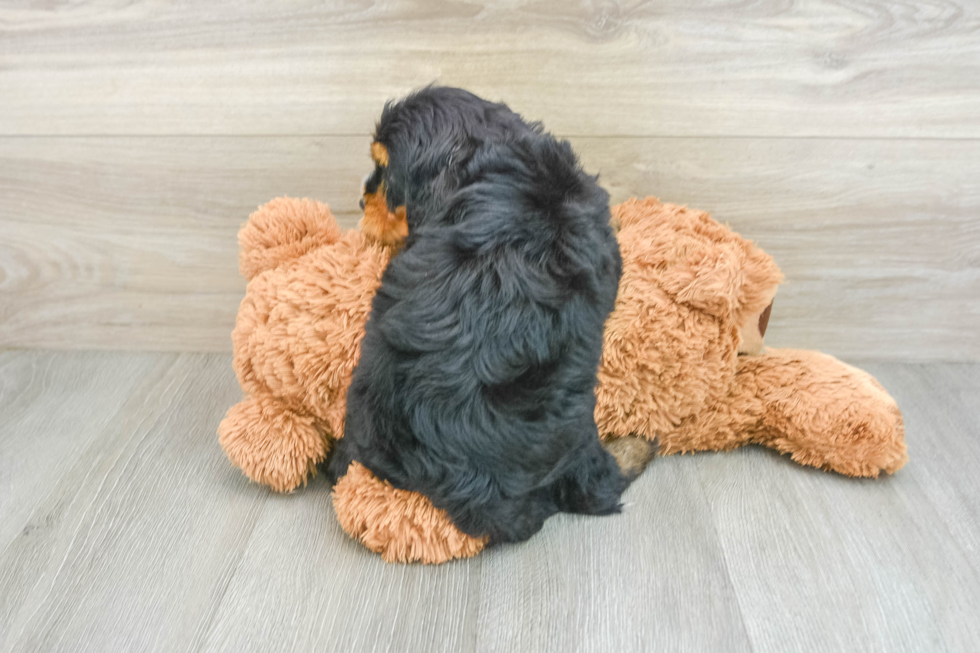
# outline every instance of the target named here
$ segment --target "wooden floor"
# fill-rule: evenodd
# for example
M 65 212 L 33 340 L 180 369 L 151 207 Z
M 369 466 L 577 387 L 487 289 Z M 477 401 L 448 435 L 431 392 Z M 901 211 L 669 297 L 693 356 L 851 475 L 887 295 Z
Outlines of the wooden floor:
M 0 352 L 0 651 L 562 651 L 975 651 L 980 634 L 980 364 L 882 364 L 867 366 L 897 398 L 906 416 L 911 463 L 894 477 L 863 482 L 805 468 L 757 447 L 725 454 L 659 458 L 628 492 L 625 514 L 603 518 L 557 516 L 528 543 L 488 551 L 474 559 L 438 567 L 390 566 L 346 537 L 337 525 L 323 478 L 290 496 L 277 496 L 247 481 L 227 462 L 213 433 L 226 408 L 240 397 L 228 355 L 214 354 Z

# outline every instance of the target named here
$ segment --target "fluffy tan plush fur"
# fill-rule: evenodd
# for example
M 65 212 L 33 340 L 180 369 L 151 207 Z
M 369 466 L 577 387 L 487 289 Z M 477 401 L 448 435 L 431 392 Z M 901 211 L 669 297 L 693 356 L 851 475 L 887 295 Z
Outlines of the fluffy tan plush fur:
M 637 444 L 657 439 L 661 454 L 730 449 L 751 442 L 791 455 L 794 461 L 856 477 L 896 471 L 907 461 L 902 418 L 896 404 L 872 376 L 822 353 L 762 348 L 766 320 L 782 274 L 768 255 L 705 213 L 647 198 L 615 206 L 624 269 L 615 311 L 608 320 L 597 388 L 596 420 L 603 438 L 626 471 L 642 469 L 652 449 Z M 240 272 L 250 280 L 233 335 L 235 370 L 247 397 L 231 409 L 219 428 L 220 443 L 234 463 L 254 480 L 284 493 L 304 484 L 329 453 L 332 439 L 342 437 L 346 395 L 372 298 L 386 264 L 405 233 L 404 216 L 367 211 L 361 229 L 342 233 L 326 206 L 315 201 L 277 198 L 254 213 L 240 232 Z M 433 563 L 475 555 L 486 542 L 464 535 L 424 497 L 389 486 L 355 463 L 334 489 L 334 506 L 344 530 L 389 561 Z
M 423 495 L 394 488 L 388 483 L 380 480 L 359 463 L 353 462 L 345 476 L 338 481 L 334 491 L 334 507 L 342 529 L 390 562 L 409 562 L 438 563 L 457 558 L 472 557 L 486 546 L 486 538 L 472 538 L 459 531 L 446 516 L 445 512 L 436 508 Z

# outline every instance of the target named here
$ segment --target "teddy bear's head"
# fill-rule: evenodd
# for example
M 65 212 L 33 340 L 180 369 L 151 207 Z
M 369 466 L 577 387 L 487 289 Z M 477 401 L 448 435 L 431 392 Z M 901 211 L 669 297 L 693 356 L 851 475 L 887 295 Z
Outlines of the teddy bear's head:
M 651 199 L 631 200 L 613 208 L 621 227 L 619 234 L 624 269 L 615 310 L 607 322 L 597 397 L 596 416 L 600 434 L 618 436 L 641 433 L 651 435 L 667 432 L 726 393 L 735 373 L 737 355 L 760 352 L 771 305 L 782 276 L 773 259 L 753 244 L 711 218 L 708 214 Z
M 247 280 L 251 280 L 261 273 L 297 259 L 313 249 L 335 242 L 341 237 L 340 229 L 328 206 L 314 200 L 282 197 L 268 202 L 253 213 L 239 231 L 239 267 L 241 275 Z
M 357 230 L 342 232 L 327 206 L 316 201 L 279 198 L 259 208 L 239 232 L 241 274 L 249 280 L 233 333 L 234 365 L 243 389 L 251 395 L 275 397 L 282 406 L 313 417 L 333 438 L 342 436 L 345 394 L 359 351 L 359 343 L 374 294 L 393 249 Z

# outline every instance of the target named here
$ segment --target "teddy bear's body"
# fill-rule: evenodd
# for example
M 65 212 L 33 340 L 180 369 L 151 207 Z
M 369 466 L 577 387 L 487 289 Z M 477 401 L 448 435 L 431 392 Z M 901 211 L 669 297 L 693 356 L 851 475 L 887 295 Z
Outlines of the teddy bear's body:
M 821 353 L 789 350 L 762 351 L 765 322 L 782 274 L 768 255 L 704 213 L 650 199 L 623 203 L 612 210 L 619 221 L 623 274 L 615 309 L 607 323 L 597 388 L 596 420 L 602 438 L 656 438 L 661 453 L 730 449 L 746 443 L 759 443 L 791 455 L 797 462 L 860 477 L 895 471 L 907 461 L 901 415 L 892 399 L 871 376 Z M 233 461 L 252 479 L 282 492 L 303 484 L 329 453 L 332 440 L 342 437 L 346 394 L 374 293 L 396 244 L 355 229 L 342 234 L 327 206 L 307 200 L 278 199 L 253 214 L 240 233 L 240 269 L 249 282 L 233 335 L 236 373 L 248 398 L 230 409 L 219 430 L 221 444 Z M 436 562 L 476 554 L 486 542 L 464 535 L 424 497 L 390 487 L 355 463 L 334 489 L 334 503 L 343 528 L 389 560 Z

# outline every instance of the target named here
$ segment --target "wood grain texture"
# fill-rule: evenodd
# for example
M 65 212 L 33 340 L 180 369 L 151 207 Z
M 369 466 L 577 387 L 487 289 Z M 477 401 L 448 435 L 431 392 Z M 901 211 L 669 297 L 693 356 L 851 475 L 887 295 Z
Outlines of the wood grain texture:
M 980 532 L 976 515 L 980 492 L 967 470 L 978 462 L 976 408 L 964 408 L 958 400 L 964 395 L 976 397 L 978 366 L 872 366 L 884 385 L 895 393 L 906 417 L 910 464 L 893 477 L 876 480 L 854 480 L 800 467 L 767 451 L 756 449 L 697 457 L 698 470 L 708 498 L 748 632 L 756 651 L 816 650 L 971 651 L 980 637 L 980 625 L 974 617 L 980 602 L 980 559 L 976 546 Z M 933 419 L 938 409 L 946 419 Z M 917 392 L 917 401 L 906 401 Z
M 147 370 L 137 373 L 129 356 L 74 353 L 52 362 L 51 354 L 18 354 L 34 357 L 38 366 L 69 371 L 80 366 L 91 368 L 85 379 L 56 375 L 45 398 L 25 408 L 37 419 L 4 434 L 4 442 L 12 442 L 27 456 L 40 457 L 52 450 L 78 448 L 77 453 L 58 475 L 48 475 L 46 487 L 30 486 L 31 479 L 14 477 L 20 494 L 29 487 L 39 494 L 21 531 L 0 551 L 0 650 L 188 650 L 200 645 L 265 501 L 265 494 L 247 491 L 247 481 L 227 464 L 213 434 L 223 408 L 241 396 L 227 357 L 156 355 Z M 128 397 L 108 421 L 80 424 L 98 435 L 81 448 L 73 431 L 50 432 L 42 413 L 55 416 L 54 422 L 86 418 L 72 402 L 59 402 L 62 378 L 96 406 L 116 407 L 120 393 Z M 0 373 L 5 377 L 13 372 L 7 364 Z M 108 365 L 115 374 L 97 373 Z M 6 505 L 0 524 L 8 521 Z
M 277 496 L 247 481 L 226 460 L 213 435 L 216 423 L 239 394 L 228 355 L 31 352 L 0 352 L 0 408 L 7 419 L 0 431 L 0 651 L 184 650 L 189 651 L 622 651 L 819 651 L 862 650 L 970 652 L 980 637 L 980 525 L 975 471 L 980 464 L 978 420 L 980 364 L 876 364 L 869 367 L 898 400 L 905 414 L 911 462 L 894 477 L 864 482 L 805 468 L 761 449 L 657 459 L 627 493 L 624 514 L 600 518 L 557 516 L 525 544 L 492 549 L 475 558 L 437 567 L 388 565 L 341 533 L 334 518 L 327 485 L 321 477 L 292 495 Z
M 271 496 L 227 591 L 202 651 L 386 651 L 453 652 L 474 650 L 482 557 L 434 567 L 391 565 L 345 536 L 334 516 L 328 484 L 322 476 L 292 496 Z
M 34 527 L 26 525 L 49 492 L 76 463 L 78 458 L 101 438 L 106 424 L 116 417 L 134 390 L 133 379 L 156 378 L 172 364 L 172 358 L 155 355 L 134 355 L 123 358 L 102 356 L 95 353 L 68 357 L 11 351 L 0 356 L 0 461 L 0 513 L 5 517 L 0 523 L 0 551 L 19 535 L 27 535 Z
M 533 0 L 489 2 L 388 2 L 291 0 L 287 3 L 119 3 L 103 0 L 68 4 L 15 3 L 0 10 L 0 134 L 367 134 L 383 101 L 433 81 L 463 86 L 508 103 L 559 132 L 577 135 L 743 135 L 977 138 L 980 130 L 980 6 L 970 0 L 864 1 L 793 0 L 632 2 Z
M 904 411 L 906 427 L 910 432 L 929 435 L 909 444 L 916 463 L 908 468 L 908 474 L 931 504 L 931 509 L 941 520 L 945 530 L 937 525 L 938 530 L 957 544 L 976 571 L 980 572 L 980 497 L 976 475 L 949 473 L 961 468 L 965 461 L 980 461 L 980 365 L 919 365 L 872 364 L 864 366 L 872 373 L 882 378 Z
M 620 516 L 594 517 L 560 515 L 548 521 L 538 535 L 522 545 L 489 550 L 485 553 L 480 596 L 478 650 L 482 652 L 532 651 L 548 652 L 661 651 L 752 651 L 736 596 L 718 542 L 711 513 L 689 460 L 655 460 L 650 470 L 624 495 L 625 511 Z
M 368 138 L 352 137 L 152 138 L 0 138 L 0 283 L 0 347 L 92 348 L 226 351 L 245 284 L 236 271 L 236 230 L 255 207 L 277 195 L 310 196 L 330 203 L 344 227 L 356 225 L 359 183 L 367 164 Z M 696 138 L 575 138 L 571 139 L 589 170 L 599 172 L 614 201 L 648 194 L 706 210 L 754 240 L 775 257 L 789 279 L 779 294 L 769 333 L 770 345 L 815 348 L 852 359 L 980 360 L 980 185 L 980 141 Z
M 335 197 L 348 212 L 340 216 L 345 226 L 354 227 L 361 177 L 368 164 L 367 138 L 313 139 L 141 138 L 131 139 L 6 139 L 0 147 L 0 194 L 4 199 L 0 220 L 0 347 L 31 347 L 229 351 L 230 333 L 246 285 L 237 272 L 237 230 L 255 208 L 278 195 L 311 196 L 331 202 Z

